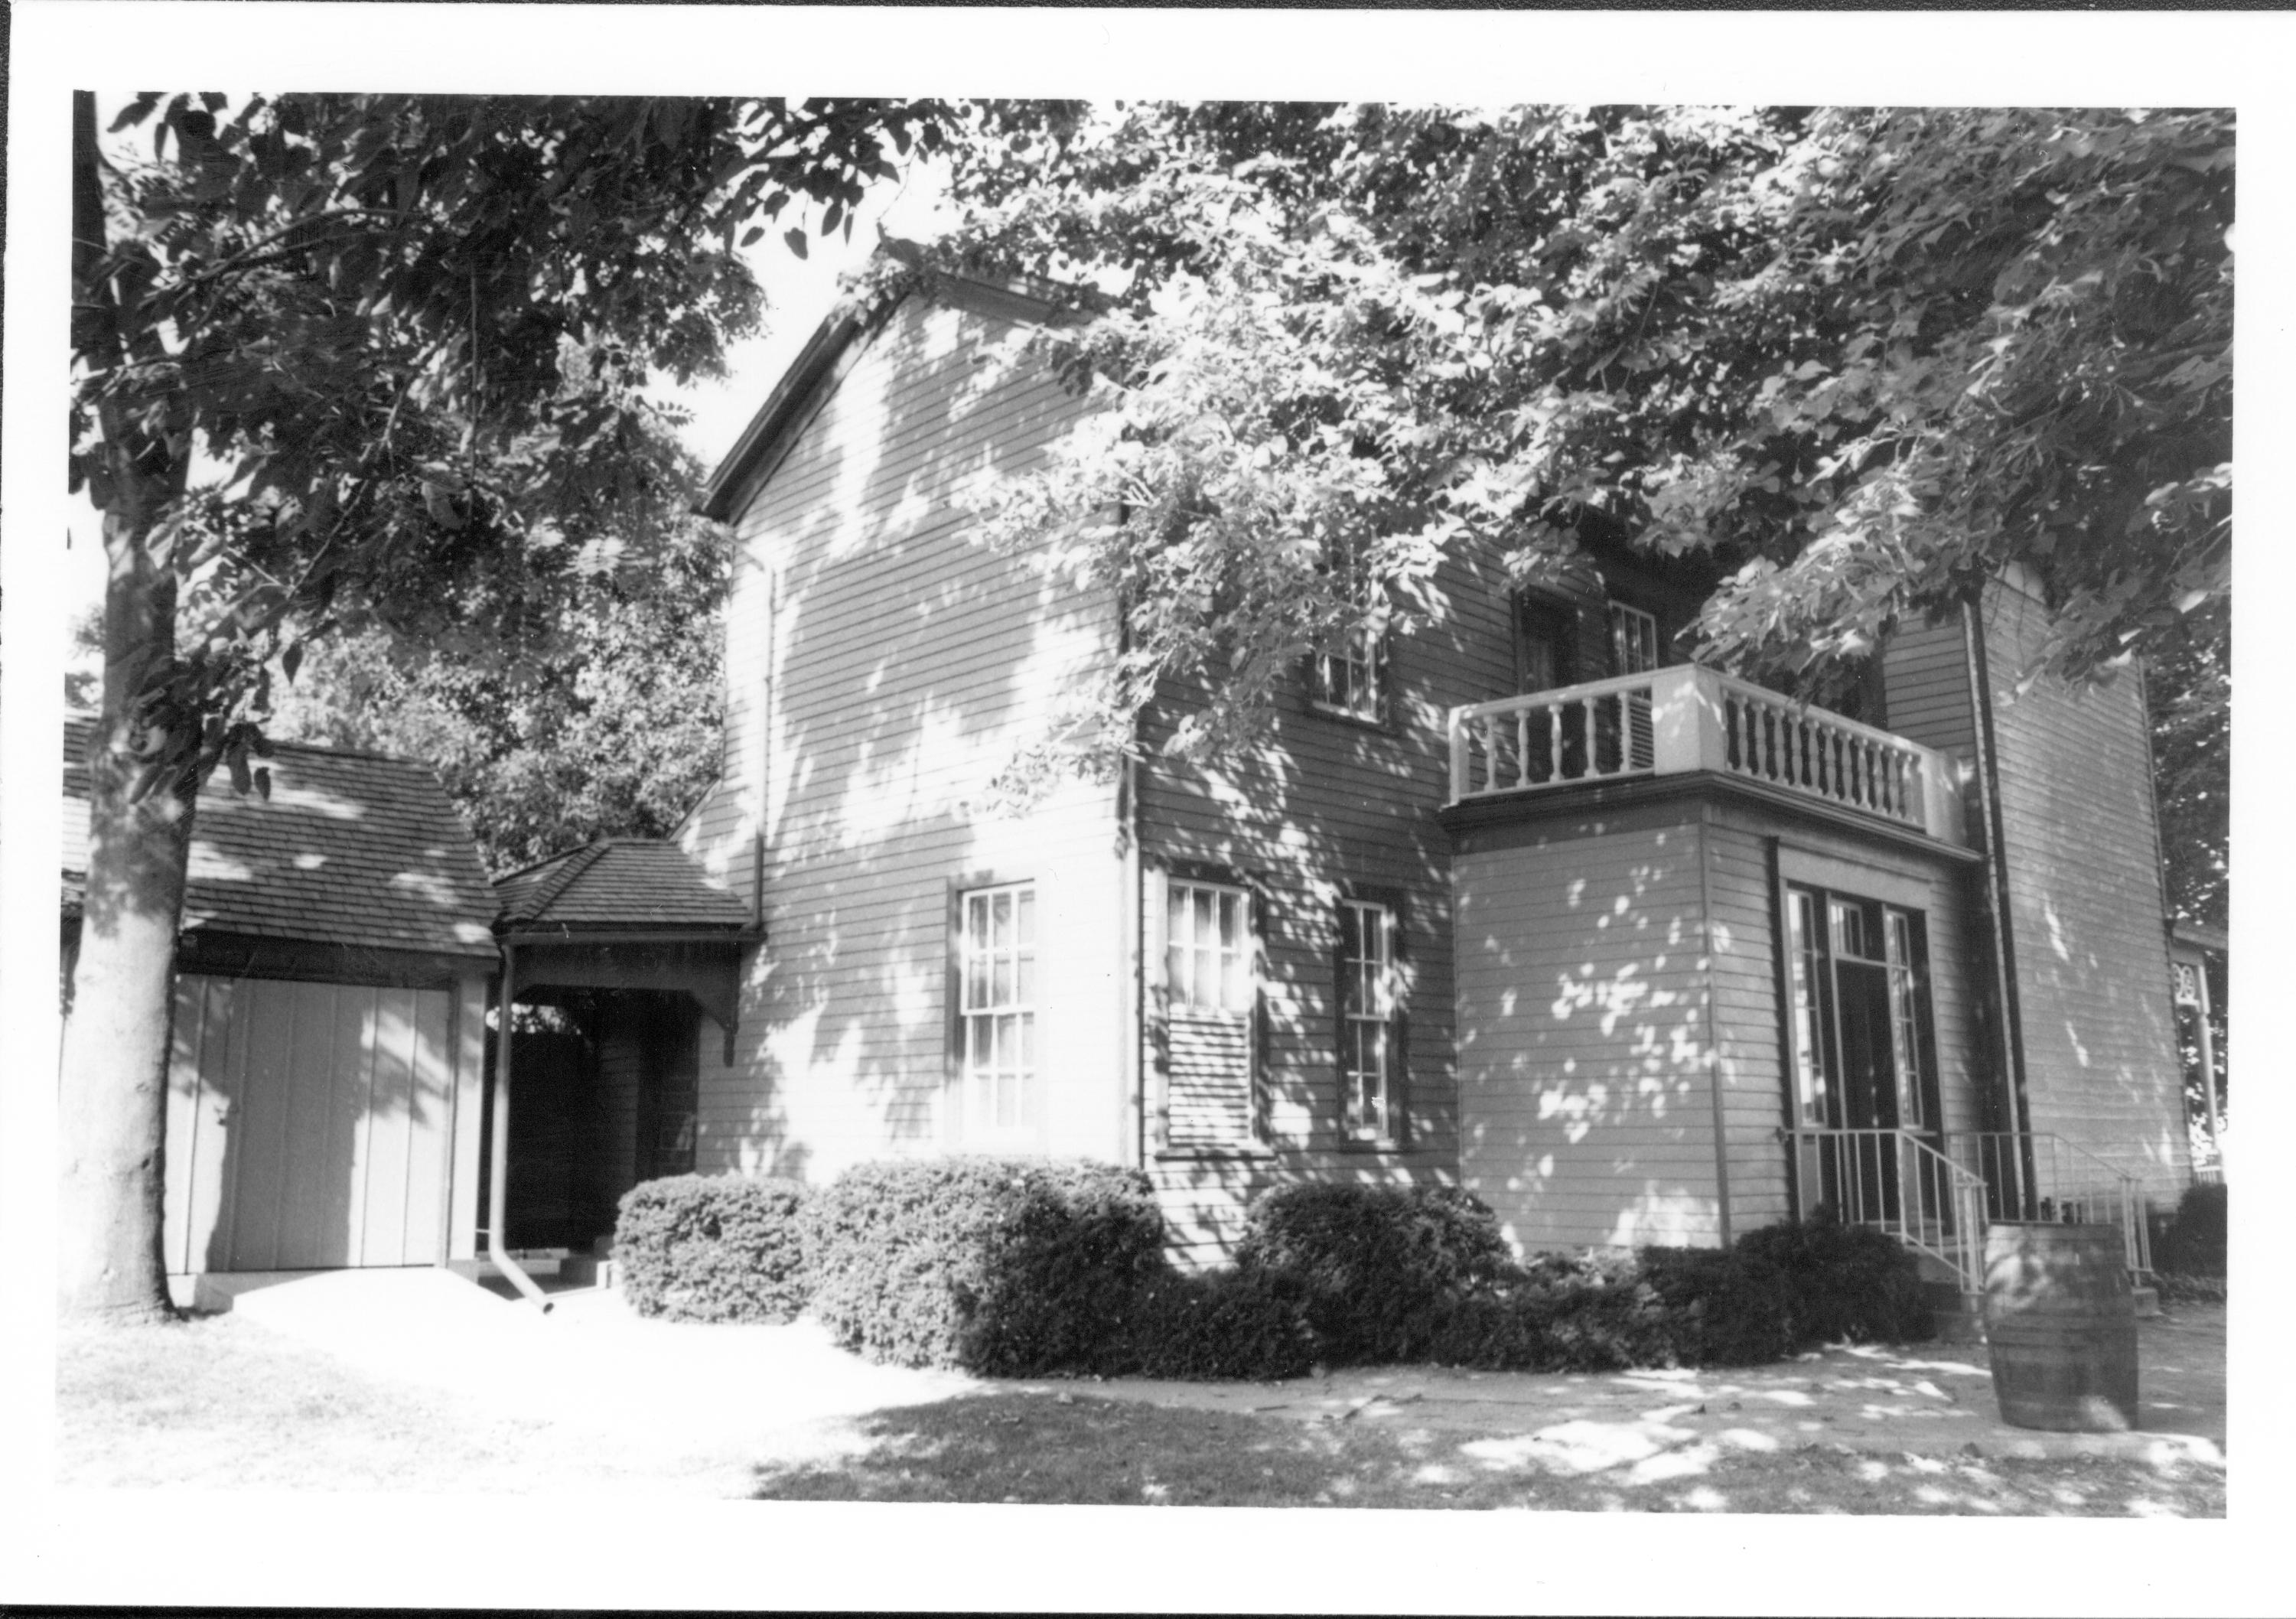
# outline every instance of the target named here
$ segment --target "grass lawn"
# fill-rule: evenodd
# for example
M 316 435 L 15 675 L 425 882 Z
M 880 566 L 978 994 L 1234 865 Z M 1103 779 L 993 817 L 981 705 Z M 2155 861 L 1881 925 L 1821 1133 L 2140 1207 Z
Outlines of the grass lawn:
M 2118 1459 L 2047 1459 L 1861 1454 L 1823 1445 L 1763 1454 L 1669 1452 L 1629 1467 L 1577 1475 L 1547 1472 L 1499 1439 L 1179 1409 L 1071 1395 L 1013 1393 L 892 1410 L 860 1421 L 844 1456 L 759 1467 L 758 1499 L 919 1501 L 1864 1514 L 2222 1516 L 2226 1508 L 2223 1474 L 2190 1466 L 2161 1470 Z
M 1688 1445 L 1586 1474 L 1554 1471 L 1525 1453 L 1521 1440 L 1386 1423 L 1327 1422 L 1103 1400 L 1086 1391 L 996 1391 L 800 1423 L 738 1440 L 722 1433 L 670 1432 L 574 1411 L 562 1421 L 504 1416 L 464 1395 L 371 1377 L 252 1323 L 226 1315 L 153 1328 L 68 1332 L 59 1344 L 59 1482 L 75 1485 L 535 1492 L 563 1490 L 792 1500 L 1693 1511 L 2222 1516 L 2224 1475 L 2192 1466 L 2161 1472 L 2131 1460 L 1876 1456 L 1818 1446 L 1760 1454 Z
M 668 1489 L 718 1495 L 738 1493 L 747 1464 L 728 1468 L 723 1456 L 666 1457 L 606 1442 L 594 1430 L 504 1416 L 453 1393 L 369 1377 L 292 1340 L 226 1315 L 133 1329 L 68 1329 L 58 1341 L 58 1483 L 69 1485 L 529 1492 L 560 1490 Z

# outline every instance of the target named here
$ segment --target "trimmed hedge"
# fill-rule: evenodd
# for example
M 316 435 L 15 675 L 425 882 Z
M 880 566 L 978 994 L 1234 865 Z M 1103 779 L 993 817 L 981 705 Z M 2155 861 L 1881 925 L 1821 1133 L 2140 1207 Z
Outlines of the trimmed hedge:
M 1741 1255 L 1767 1262 L 1783 1274 L 1789 1288 L 1792 1340 L 1795 1346 L 1837 1342 L 1911 1342 L 1926 1340 L 1933 1334 L 1931 1313 L 1914 1254 L 1893 1238 L 1874 1228 L 1828 1222 L 1767 1226 L 1740 1237 L 1734 1251 Z
M 1428 1350 L 1439 1308 L 1453 1301 L 1491 1290 L 1507 1278 L 1512 1260 L 1492 1210 L 1471 1194 L 1444 1186 L 1408 1188 L 1324 1183 L 1295 1183 L 1271 1188 L 1252 1201 L 1236 1254 L 1240 1270 L 1283 1278 L 1297 1287 L 1321 1358 L 1328 1363 L 1380 1363 L 1415 1358 Z
M 806 1189 L 791 1180 L 687 1175 L 647 1181 L 632 1188 L 620 1199 L 613 1252 L 621 1290 L 636 1313 L 679 1320 L 781 1322 L 794 1319 L 808 1304 L 808 1287 L 799 1223 Z
M 1793 1350 L 1793 1283 L 1786 1272 L 1759 1251 L 1649 1247 L 1638 1253 L 1642 1275 L 1669 1315 L 1673 1352 L 1680 1363 L 1695 1366 L 1749 1366 L 1783 1359 Z
M 1307 1375 L 1316 1361 L 1316 1342 L 1305 1318 L 1301 1291 L 1286 1278 L 1262 1271 L 1221 1269 L 1191 1274 L 1170 1270 L 1147 1286 L 1128 1337 L 1095 1368 L 1103 1374 L 1196 1381 L 1271 1381 Z
M 840 1344 L 877 1360 L 909 1366 L 957 1367 L 983 1375 L 1021 1376 L 1095 1369 L 1131 1342 L 1145 1286 L 1163 1274 L 1164 1223 L 1149 1183 L 1138 1171 L 1093 1163 L 965 1157 L 869 1163 L 849 1169 L 808 1200 L 804 1219 L 805 1251 L 814 1284 L 812 1311 Z

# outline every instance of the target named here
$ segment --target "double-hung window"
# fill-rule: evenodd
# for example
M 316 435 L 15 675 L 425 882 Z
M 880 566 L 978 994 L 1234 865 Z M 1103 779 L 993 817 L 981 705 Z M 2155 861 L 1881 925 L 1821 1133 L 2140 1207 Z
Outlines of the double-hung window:
M 1622 603 L 1611 602 L 1607 609 L 1612 655 L 1613 674 L 1630 675 L 1656 670 L 1660 665 L 1657 619 L 1652 613 Z
M 1374 723 L 1382 718 L 1384 660 L 1381 634 L 1372 626 L 1360 625 L 1339 633 L 1316 657 L 1313 672 L 1315 702 L 1322 708 Z
M 1174 876 L 1166 880 L 1163 961 L 1166 1058 L 1166 1144 L 1174 1148 L 1248 1145 L 1255 1138 L 1251 1038 L 1257 991 L 1251 893 L 1240 886 Z
M 1037 1056 L 1037 944 L 1035 885 L 1021 883 L 972 890 L 960 897 L 960 1066 L 963 1131 L 968 1142 L 1027 1144 L 1039 1130 L 1042 1105 Z
M 1396 961 L 1396 917 L 1392 908 L 1380 902 L 1349 899 L 1341 901 L 1339 1044 L 1343 1097 L 1343 1132 L 1349 1141 L 1399 1142 L 1402 1138 Z

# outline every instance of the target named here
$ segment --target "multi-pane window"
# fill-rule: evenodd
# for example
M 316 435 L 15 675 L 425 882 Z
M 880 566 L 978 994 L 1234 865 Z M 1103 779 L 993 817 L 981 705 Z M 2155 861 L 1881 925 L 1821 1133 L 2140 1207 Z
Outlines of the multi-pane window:
M 1251 894 L 1239 886 L 1175 877 L 1165 883 L 1162 1048 L 1164 1146 L 1177 1150 L 1250 1148 L 1256 1141 L 1257 1120 L 1252 1042 L 1257 991 Z
M 1175 879 L 1168 883 L 1166 982 L 1172 1008 L 1242 1015 L 1250 1009 L 1252 995 L 1250 896 L 1247 891 L 1218 884 Z
M 1906 912 L 1893 907 L 1882 907 L 1882 914 L 1895 1075 L 1900 1127 L 1918 1129 L 1927 1125 L 1921 1078 L 1922 1025 L 1917 996 L 1914 918 Z
M 1809 891 L 1795 887 L 1788 894 L 1790 1023 L 1800 1122 L 1806 1127 L 1823 1128 L 1828 1124 L 1828 1089 L 1819 988 L 1823 974 L 1823 958 L 1816 918 L 1816 896 Z
M 1800 1122 L 1806 1127 L 1860 1130 L 1935 1127 L 1928 1012 L 1923 986 L 1925 943 L 1920 913 L 1880 902 L 1794 885 L 1786 892 L 1788 1020 Z
M 1337 636 L 1316 658 L 1314 670 L 1315 699 L 1320 705 L 1361 719 L 1376 721 L 1382 715 L 1382 656 L 1379 631 L 1368 626 L 1357 626 Z
M 1014 883 L 968 892 L 962 896 L 960 957 L 963 1102 L 965 1133 L 970 1138 L 1024 1136 L 1038 1128 L 1041 1112 L 1037 1050 L 1037 968 L 1036 898 L 1032 883 Z
M 1652 613 L 1616 601 L 1609 604 L 1608 612 L 1614 673 L 1621 676 L 1656 670 L 1660 665 L 1657 620 Z
M 1349 900 L 1341 902 L 1340 1058 L 1344 1093 L 1343 1124 L 1349 1139 L 1397 1140 L 1402 1135 L 1397 1101 L 1395 916 L 1390 908 L 1381 903 Z

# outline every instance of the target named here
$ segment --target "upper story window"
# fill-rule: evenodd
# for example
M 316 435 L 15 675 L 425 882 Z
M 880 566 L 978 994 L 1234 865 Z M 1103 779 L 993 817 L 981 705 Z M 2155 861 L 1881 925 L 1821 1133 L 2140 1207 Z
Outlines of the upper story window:
M 1516 605 L 1518 689 L 1524 694 L 1571 685 L 1577 678 L 1575 652 L 1576 616 L 1563 607 L 1525 598 Z
M 1660 667 L 1658 626 L 1655 615 L 1623 603 L 1612 602 L 1608 606 L 1608 620 L 1614 675 L 1629 675 L 1652 670 Z
M 1373 626 L 1357 626 L 1336 637 L 1314 661 L 1313 695 L 1318 706 L 1361 719 L 1377 721 L 1382 716 L 1385 670 L 1382 636 Z
M 1028 1138 L 1039 1128 L 1041 1111 L 1037 1040 L 1037 964 L 1036 899 L 1033 883 L 1021 883 L 969 891 L 960 897 L 961 1077 L 964 1134 L 972 1142 Z

